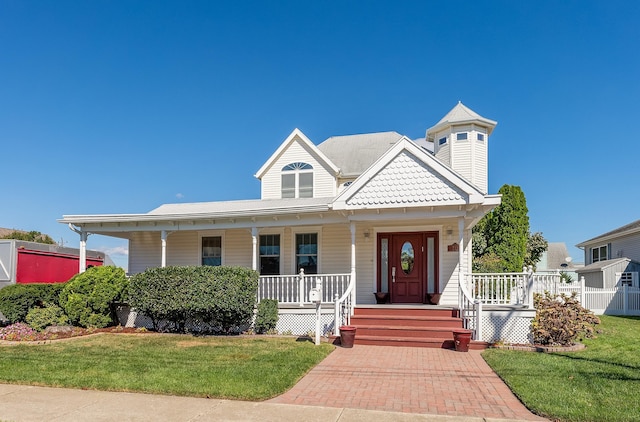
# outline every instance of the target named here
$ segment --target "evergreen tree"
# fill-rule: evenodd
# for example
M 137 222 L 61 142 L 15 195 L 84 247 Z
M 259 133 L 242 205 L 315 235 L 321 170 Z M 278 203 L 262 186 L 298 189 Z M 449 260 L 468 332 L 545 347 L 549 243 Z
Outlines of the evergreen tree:
M 541 233 L 530 234 L 528 211 L 524 194 L 519 186 L 503 185 L 498 192 L 502 195 L 501 204 L 483 218 L 473 229 L 473 268 L 475 272 L 521 272 L 524 265 L 535 265 L 547 247 L 547 243 Z

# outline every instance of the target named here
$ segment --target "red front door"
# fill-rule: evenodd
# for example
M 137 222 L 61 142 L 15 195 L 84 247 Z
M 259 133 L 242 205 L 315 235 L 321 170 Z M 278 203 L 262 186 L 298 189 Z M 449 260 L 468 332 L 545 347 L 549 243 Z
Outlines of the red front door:
M 424 250 L 424 237 L 422 233 L 407 233 L 405 234 L 394 234 L 391 239 L 389 254 L 389 262 L 391 269 L 391 301 L 395 303 L 423 303 L 425 297 Z
M 427 303 L 427 294 L 440 293 L 438 279 L 438 232 L 379 233 L 377 239 L 378 260 L 377 271 L 377 292 L 389 293 L 390 303 Z

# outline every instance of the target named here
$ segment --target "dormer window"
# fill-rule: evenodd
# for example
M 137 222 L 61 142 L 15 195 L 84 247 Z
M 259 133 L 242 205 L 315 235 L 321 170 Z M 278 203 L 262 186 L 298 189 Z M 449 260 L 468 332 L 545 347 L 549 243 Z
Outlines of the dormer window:
M 282 167 L 281 190 L 282 198 L 313 198 L 313 168 L 310 164 L 302 162 L 295 162 Z

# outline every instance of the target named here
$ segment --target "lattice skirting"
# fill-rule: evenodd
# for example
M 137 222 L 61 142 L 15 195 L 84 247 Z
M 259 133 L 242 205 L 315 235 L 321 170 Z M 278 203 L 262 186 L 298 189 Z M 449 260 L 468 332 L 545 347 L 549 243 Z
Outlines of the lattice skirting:
M 501 341 L 506 343 L 523 344 L 532 344 L 531 323 L 535 315 L 535 310 L 519 310 L 507 309 L 509 310 L 491 311 L 484 311 L 482 314 L 482 341 L 492 343 Z
M 315 335 L 316 313 L 315 307 L 311 308 L 307 307 L 299 308 L 280 308 L 278 321 L 276 326 L 276 330 L 279 334 L 298 335 L 303 335 L 311 333 Z M 120 324 L 127 327 L 131 327 L 152 329 L 153 325 L 151 319 L 132 310 L 127 306 L 119 306 L 116 311 Z M 321 325 L 321 335 L 327 335 L 333 332 L 334 322 L 334 317 L 333 308 L 322 308 L 320 317 Z M 196 323 L 188 324 L 191 331 L 200 331 L 207 328 Z M 251 327 L 240 327 L 239 331 L 243 331 Z

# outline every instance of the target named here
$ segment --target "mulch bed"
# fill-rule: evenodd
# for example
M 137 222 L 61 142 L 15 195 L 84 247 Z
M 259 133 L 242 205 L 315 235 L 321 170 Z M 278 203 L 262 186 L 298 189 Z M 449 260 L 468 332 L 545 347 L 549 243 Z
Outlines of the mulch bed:
M 39 333 L 32 339 L 16 341 L 0 340 L 0 345 L 9 345 L 28 344 L 32 345 L 39 344 L 46 344 L 54 342 L 101 334 L 108 333 L 135 334 L 155 333 L 155 332 L 137 328 L 130 327 L 114 326 L 115 327 L 97 328 L 65 327 L 49 327 L 55 329 Z
M 492 348 L 523 351 L 546 353 L 567 352 L 572 352 L 581 350 L 585 349 L 586 345 L 579 343 L 569 346 L 545 346 L 541 345 L 519 344 L 491 345 Z

